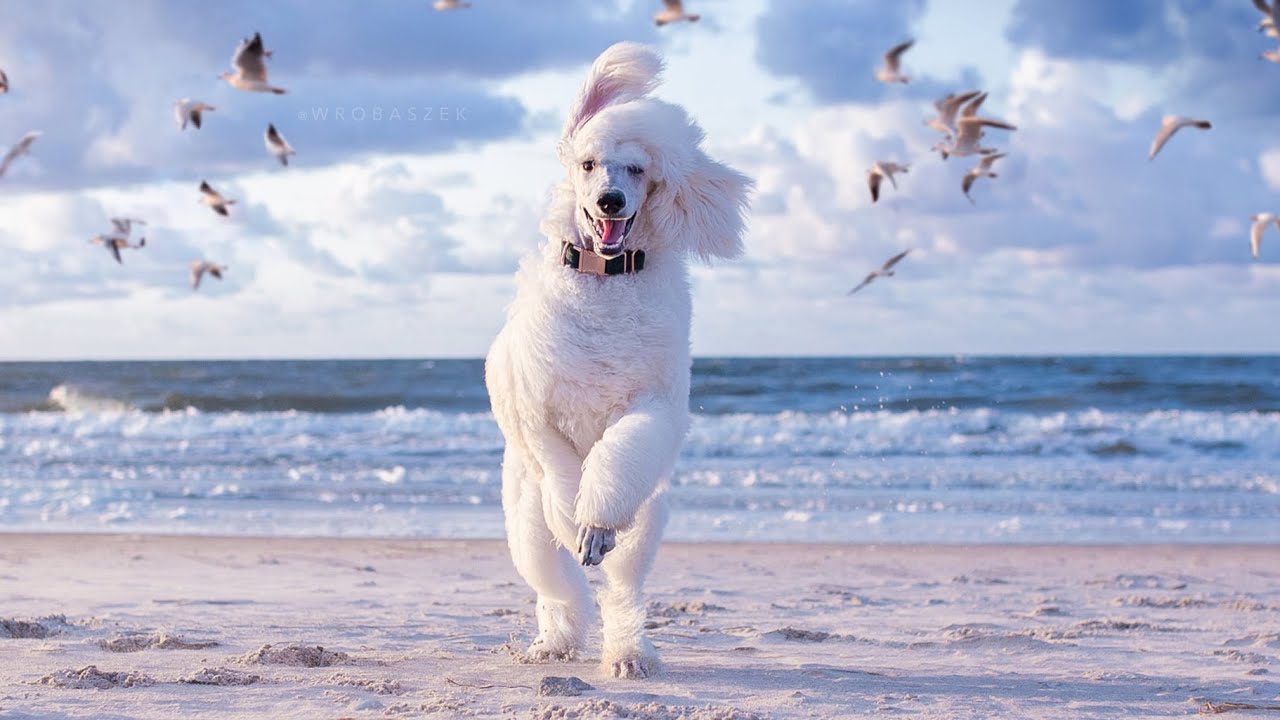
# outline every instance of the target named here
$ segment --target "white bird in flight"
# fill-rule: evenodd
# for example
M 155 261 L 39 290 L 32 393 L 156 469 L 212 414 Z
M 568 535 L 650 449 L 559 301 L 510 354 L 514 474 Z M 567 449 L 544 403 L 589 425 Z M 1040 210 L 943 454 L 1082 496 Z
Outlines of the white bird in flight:
M 191 286 L 193 290 L 198 289 L 204 274 L 207 273 L 218 280 L 222 280 L 222 273 L 228 269 L 226 265 L 221 265 L 208 261 L 201 260 L 192 262 L 190 266 L 190 276 Z
M 189 122 L 197 129 L 202 128 L 202 113 L 208 111 L 214 111 L 217 107 L 185 98 L 175 103 L 175 117 L 181 129 L 186 129 Z
M 925 122 L 927 126 L 944 134 L 949 140 L 953 134 L 957 132 L 956 122 L 958 112 L 963 105 L 981 94 L 979 90 L 958 94 L 951 93 L 935 102 L 934 106 L 937 111 L 937 116 L 929 119 Z
M 914 40 L 910 39 L 891 48 L 883 57 L 883 64 L 875 72 L 875 78 L 884 84 L 909 83 L 909 77 L 901 72 L 901 56 L 914 45 Z
M 1161 127 L 1154 139 L 1149 152 L 1149 160 L 1152 160 L 1175 133 L 1185 127 L 1194 127 L 1200 129 L 1211 129 L 1212 125 L 1209 121 L 1181 116 L 1170 115 L 1163 118 Z
M 285 94 L 286 90 L 269 84 L 265 59 L 271 56 L 271 52 L 265 50 L 260 33 L 256 32 L 252 38 L 243 40 L 237 48 L 231 60 L 235 73 L 225 72 L 218 76 L 236 89 L 254 92 L 268 92 L 276 94 Z
M 140 219 L 124 217 L 113 217 L 110 220 L 117 235 L 126 238 L 130 236 L 133 225 L 144 225 L 147 223 Z
M 206 181 L 202 181 L 200 188 L 201 195 L 200 202 L 210 207 L 215 212 L 223 216 L 229 216 L 228 206 L 236 203 L 238 200 L 230 199 L 226 199 L 218 192 L 211 187 Z
M 38 131 L 32 131 L 25 134 L 6 154 L 0 162 L 0 177 L 3 177 L 8 170 L 11 164 L 19 157 L 30 154 L 30 146 L 43 134 Z
M 1280 37 L 1280 30 L 1276 29 L 1280 26 L 1280 1 L 1270 4 L 1264 0 L 1253 0 L 1253 4 L 1263 16 L 1259 22 L 1257 28 L 1259 32 L 1265 32 L 1268 37 Z
M 1007 153 L 993 153 L 985 155 L 980 159 L 978 164 L 969 170 L 962 182 L 962 188 L 965 195 L 972 204 L 974 202 L 970 192 L 972 186 L 977 179 L 982 177 L 993 178 L 998 178 L 997 173 L 990 171 L 996 160 L 1007 156 Z
M 267 129 L 264 134 L 264 143 L 269 152 L 278 159 L 282 165 L 288 166 L 288 156 L 297 153 L 279 133 L 273 124 L 269 124 Z
M 471 7 L 471 3 L 460 0 L 435 0 L 432 7 L 437 11 L 445 11 L 454 10 Z
M 866 276 L 862 282 L 847 293 L 849 295 L 856 293 L 879 277 L 891 277 L 895 275 L 893 267 L 907 255 L 912 249 L 908 249 L 892 257 L 883 264 L 881 268 L 870 273 Z
M 941 153 L 942 158 L 946 159 L 950 156 L 965 156 L 977 154 L 987 155 L 996 152 L 996 148 L 984 148 L 979 144 L 984 134 L 983 127 L 991 127 L 1013 131 L 1017 130 L 1016 126 L 1003 121 L 977 116 L 978 110 L 987 97 L 987 93 L 983 92 L 978 95 L 962 108 L 957 123 L 957 132 L 948 145 L 945 141 L 934 145 L 933 148 Z
M 1274 223 L 1279 231 L 1280 229 L 1280 219 L 1274 213 L 1261 213 L 1250 216 L 1253 223 L 1251 229 L 1251 254 L 1254 259 L 1258 259 L 1262 237 L 1268 224 Z
M 887 161 L 876 161 L 868 171 L 868 183 L 873 203 L 878 201 L 882 180 L 886 177 L 897 190 L 896 181 L 894 175 L 898 173 L 908 173 L 909 166 Z
M 654 19 L 656 25 L 660 26 L 681 21 L 696 22 L 702 17 L 698 14 L 689 14 L 685 12 L 682 0 L 663 0 L 665 9 L 655 14 Z
M 1280 63 L 1280 49 L 1271 49 L 1260 54 L 1260 58 L 1275 63 Z
M 119 264 L 123 264 L 121 253 L 121 249 L 139 249 L 145 247 L 146 243 L 146 238 L 142 237 L 136 245 L 129 243 L 128 239 L 124 237 L 119 237 L 98 235 L 90 239 L 90 243 L 101 245 L 108 250 Z

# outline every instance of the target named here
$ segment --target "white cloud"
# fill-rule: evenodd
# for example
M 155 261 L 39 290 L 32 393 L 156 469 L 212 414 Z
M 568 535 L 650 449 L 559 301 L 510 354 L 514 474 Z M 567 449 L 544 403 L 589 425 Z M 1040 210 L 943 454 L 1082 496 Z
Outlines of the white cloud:
M 1247 259 L 1247 216 L 1269 206 L 1280 183 L 1280 151 L 1252 129 L 1226 120 L 1209 132 L 1180 135 L 1153 164 L 1144 155 L 1164 108 L 1156 101 L 1186 70 L 1085 57 L 1066 59 L 1012 43 L 969 52 L 960 37 L 938 32 L 951 10 L 928 8 L 917 23 L 929 45 L 917 58 L 921 73 L 961 81 L 946 62 L 977 66 L 993 92 L 983 111 L 1019 123 L 1016 134 L 992 131 L 988 140 L 1011 153 L 996 166 L 1001 177 L 975 186 L 976 206 L 963 199 L 959 183 L 972 158 L 941 160 L 928 149 L 938 137 L 923 126 L 930 100 L 882 88 L 861 101 L 814 104 L 795 91 L 802 81 L 773 77 L 754 64 L 758 2 L 723 19 L 724 31 L 692 26 L 670 36 L 670 82 L 658 94 L 685 105 L 708 131 L 709 151 L 755 177 L 757 192 L 745 260 L 696 270 L 694 352 L 750 354 L 1215 351 L 1277 351 L 1280 338 L 1256 330 L 1280 296 L 1280 264 Z M 536 229 L 551 187 L 563 174 L 553 151 L 560 118 L 584 71 L 553 62 L 524 75 L 487 72 L 484 90 L 513 98 L 531 118 L 516 135 L 437 153 L 397 141 L 369 154 L 318 158 L 287 128 L 301 154 L 295 167 L 271 166 L 255 129 L 244 150 L 261 164 L 187 155 L 258 111 L 253 103 L 222 108 L 201 135 L 175 133 L 168 103 L 141 104 L 155 90 L 111 74 L 111 95 L 80 118 L 103 165 L 136 164 L 145 176 L 154 151 L 188 158 L 136 185 L 1 195 L 0 352 L 4 357 L 473 356 L 483 354 L 512 295 L 511 273 L 518 259 L 542 241 Z M 147 217 L 148 247 L 117 264 L 86 241 L 116 213 Z M 47 179 L 69 161 L 65 144 L 46 136 L 39 155 L 14 168 L 19 180 Z M 878 158 L 910 162 L 912 170 L 872 206 L 864 172 Z M 208 175 L 225 194 L 242 200 L 227 220 L 196 203 L 198 180 L 220 167 L 227 176 Z M 915 247 L 897 274 L 848 299 L 846 290 L 893 252 Z M 230 264 L 226 279 L 190 292 L 186 264 L 199 256 Z M 53 68 L 39 59 L 4 103 L 42 103 L 28 85 Z M 998 22 L 977 43 L 1003 43 Z M 162 131 L 162 146 L 144 146 L 146 138 Z M 63 35 L 85 30 L 71 22 Z
M 1258 164 L 1259 170 L 1269 189 L 1274 190 L 1280 190 L 1280 148 L 1266 150 L 1258 157 Z

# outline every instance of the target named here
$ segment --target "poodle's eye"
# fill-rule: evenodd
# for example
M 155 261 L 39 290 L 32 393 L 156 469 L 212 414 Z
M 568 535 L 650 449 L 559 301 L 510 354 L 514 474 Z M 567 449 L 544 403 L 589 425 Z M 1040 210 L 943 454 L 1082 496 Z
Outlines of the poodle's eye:
M 591 172 L 594 168 L 595 164 L 593 160 L 585 160 L 581 166 L 584 172 Z
M 642 175 L 644 171 L 643 167 L 636 165 L 631 165 L 626 168 L 631 175 L 636 176 Z

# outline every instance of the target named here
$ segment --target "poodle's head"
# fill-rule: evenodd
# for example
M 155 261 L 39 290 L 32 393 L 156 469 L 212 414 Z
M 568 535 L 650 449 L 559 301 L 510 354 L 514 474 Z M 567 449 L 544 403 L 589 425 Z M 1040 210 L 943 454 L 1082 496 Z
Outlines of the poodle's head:
M 595 62 L 570 113 L 558 148 L 569 177 L 560 186 L 543 230 L 555 238 L 575 233 L 581 245 L 608 257 L 629 250 L 689 252 L 702 258 L 740 256 L 749 179 L 708 157 L 700 146 L 704 134 L 681 108 L 646 96 L 656 84 L 663 63 L 654 50 L 632 43 L 619 43 L 606 50 Z

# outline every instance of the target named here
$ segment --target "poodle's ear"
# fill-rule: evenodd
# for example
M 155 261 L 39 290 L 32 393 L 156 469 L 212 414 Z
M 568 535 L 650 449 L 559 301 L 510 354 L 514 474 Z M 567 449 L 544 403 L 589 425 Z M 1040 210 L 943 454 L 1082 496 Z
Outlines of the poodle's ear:
M 633 42 L 620 42 L 606 49 L 595 61 L 569 113 L 561 136 L 560 147 L 561 159 L 567 161 L 565 154 L 573 136 L 581 126 L 602 109 L 613 104 L 643 97 L 653 90 L 658 83 L 663 66 L 661 56 L 652 48 Z
M 692 169 L 674 189 L 674 205 L 677 236 L 685 238 L 690 252 L 706 262 L 715 257 L 732 258 L 740 256 L 744 251 L 742 236 L 745 229 L 745 216 L 753 183 L 748 177 L 727 166 L 712 159 L 699 149 Z

